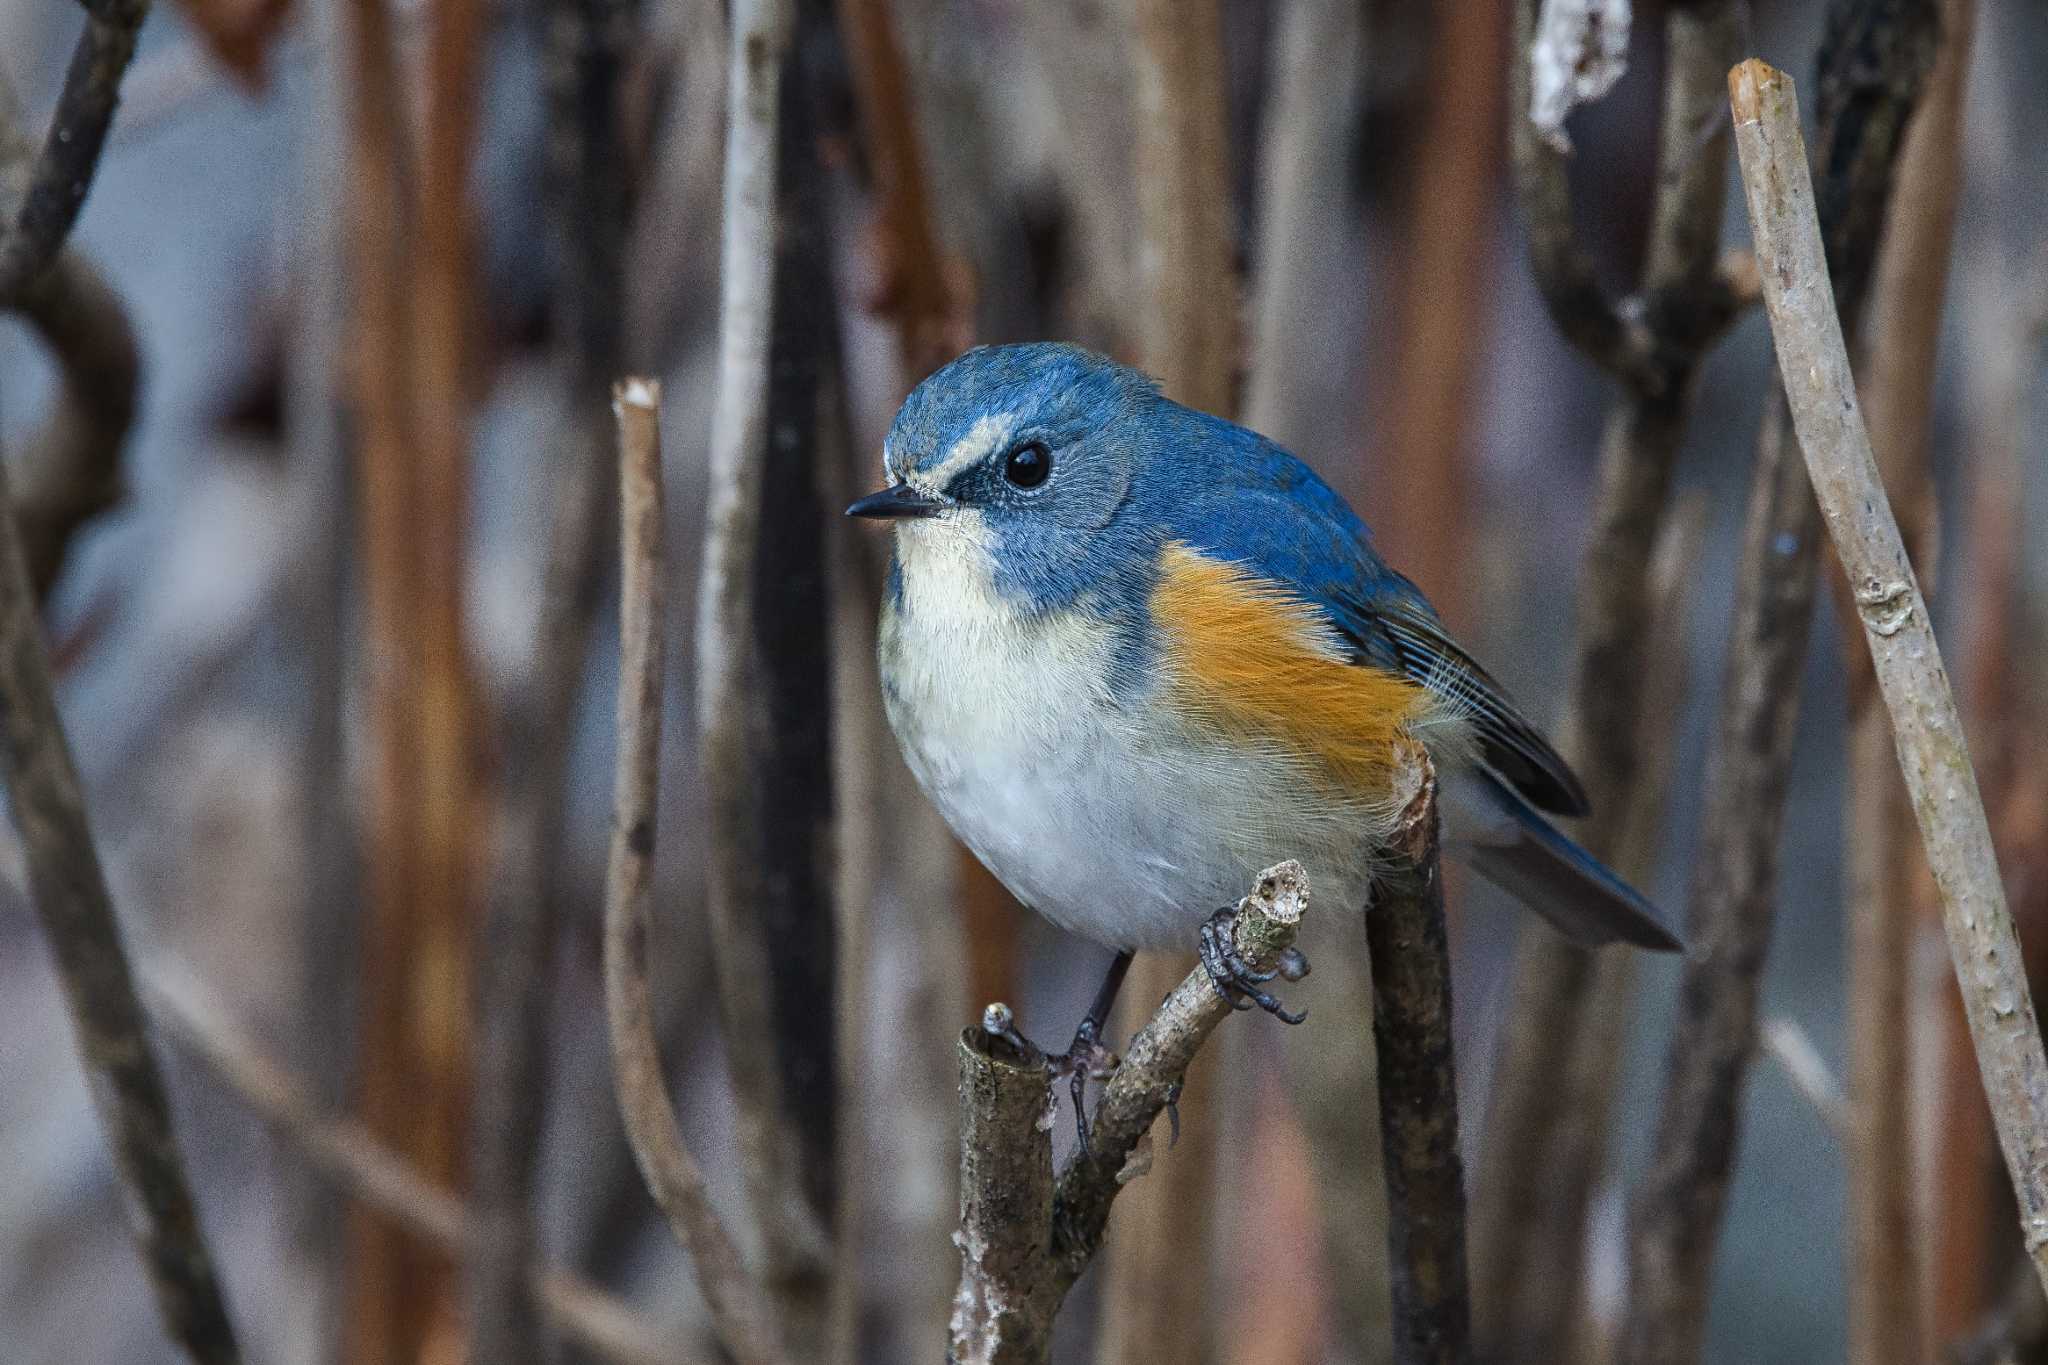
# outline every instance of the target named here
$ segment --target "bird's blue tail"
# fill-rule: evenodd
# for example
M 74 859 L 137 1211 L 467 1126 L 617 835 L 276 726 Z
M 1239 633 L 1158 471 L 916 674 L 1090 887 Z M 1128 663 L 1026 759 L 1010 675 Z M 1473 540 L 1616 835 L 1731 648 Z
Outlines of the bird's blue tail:
M 1446 791 L 1448 824 L 1446 851 L 1539 913 L 1569 939 L 1587 946 L 1622 941 L 1655 950 L 1683 951 L 1683 941 L 1645 897 L 1544 818 L 1530 804 L 1487 772 L 1474 772 L 1458 782 L 1456 791 Z

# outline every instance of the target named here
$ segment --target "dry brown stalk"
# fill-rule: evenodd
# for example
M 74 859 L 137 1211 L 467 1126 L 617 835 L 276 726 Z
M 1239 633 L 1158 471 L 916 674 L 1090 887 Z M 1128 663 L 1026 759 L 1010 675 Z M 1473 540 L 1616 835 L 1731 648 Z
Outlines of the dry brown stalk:
M 692 1262 L 720 1339 L 741 1365 L 774 1365 L 788 1359 L 774 1312 L 712 1206 L 701 1170 L 683 1143 L 661 1064 L 647 977 L 647 963 L 664 670 L 665 570 L 659 428 L 660 388 L 652 380 L 630 379 L 618 384 L 614 399 L 620 432 L 620 499 L 622 532 L 621 663 L 618 704 L 619 734 L 612 841 L 607 875 L 604 936 L 607 1009 L 622 1119 L 646 1182 Z
M 2048 1067 L 1982 803 L 1937 643 L 1858 408 L 1843 330 L 1823 282 L 1828 270 L 1791 80 L 1754 59 L 1731 72 L 1730 89 L 1744 183 L 1779 363 L 1809 473 L 1866 633 L 1925 850 L 1943 898 L 1945 923 L 1984 1082 L 2020 1208 L 2023 1235 L 2037 1272 L 2048 1286 L 2048 1083 Z
M 365 605 L 371 786 L 365 843 L 366 911 L 361 960 L 361 1114 L 372 1129 L 435 1180 L 460 1186 L 468 1125 L 472 961 L 481 814 L 478 796 L 476 702 L 464 631 L 471 333 L 467 201 L 477 17 L 475 0 L 438 0 L 429 17 L 426 100 L 418 139 L 409 134 L 390 11 L 383 0 L 347 0 L 341 26 L 346 105 L 351 313 L 344 350 L 356 426 L 361 578 Z M 354 1358 L 410 1358 L 454 1313 L 453 1277 L 446 1259 L 375 1216 L 357 1215 L 352 1230 L 348 1351 Z
M 903 378 L 913 384 L 966 347 L 970 333 L 946 275 L 941 241 L 931 212 L 925 165 L 908 76 L 889 0 L 836 0 L 864 141 L 872 163 L 878 209 L 882 281 L 876 301 L 876 310 L 895 320 Z
M 2028 643 L 2017 610 L 2028 531 L 2024 511 L 2029 481 L 2022 451 L 2031 378 L 2048 325 L 2048 252 L 2038 249 L 2016 269 L 1996 256 L 1974 270 L 1964 445 L 1970 454 L 1963 535 L 1968 594 L 1958 594 L 1965 714 L 2016 920 L 2024 933 L 2048 922 L 2048 846 L 2044 846 L 2042 752 L 2023 697 Z M 1939 1124 L 1940 1144 L 1925 1154 L 1928 1160 L 1930 1334 L 1935 1342 L 1957 1341 L 1975 1330 L 1997 1290 L 1993 1257 L 1996 1210 L 2007 1194 L 1958 987 L 1946 977 L 1925 1004 L 1939 1061 L 1939 1091 L 1928 1108 Z M 1996 162 L 1995 129 L 1973 130 L 1974 162 Z M 1922 907 L 1935 917 L 1939 906 L 1928 896 Z

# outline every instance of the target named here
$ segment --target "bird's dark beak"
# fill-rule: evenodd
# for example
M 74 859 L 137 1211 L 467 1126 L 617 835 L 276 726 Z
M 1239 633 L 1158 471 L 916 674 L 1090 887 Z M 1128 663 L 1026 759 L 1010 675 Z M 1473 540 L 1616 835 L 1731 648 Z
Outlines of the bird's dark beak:
M 898 484 L 859 499 L 846 508 L 845 515 L 853 517 L 885 519 L 931 517 L 948 506 L 944 501 L 921 492 L 907 484 Z

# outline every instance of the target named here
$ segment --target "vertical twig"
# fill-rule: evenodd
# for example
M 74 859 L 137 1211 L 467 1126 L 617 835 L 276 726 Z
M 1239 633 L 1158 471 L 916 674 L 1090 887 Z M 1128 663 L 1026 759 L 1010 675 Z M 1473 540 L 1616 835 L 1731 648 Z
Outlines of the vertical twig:
M 1912 811 L 1899 776 L 1888 722 L 1879 705 L 1868 650 L 1848 633 L 1855 611 L 1842 612 L 1849 696 L 1846 836 L 1849 1086 L 1847 1269 L 1849 1360 L 1854 1365 L 1912 1365 L 1930 1350 L 1920 1274 L 1922 1231 L 1916 1200 L 1914 1072 L 1909 1030 L 1914 1019 L 1911 970 L 1920 927 L 1916 905 L 1921 866 L 1911 834 Z M 1870 355 L 1864 395 L 1886 485 L 1912 560 L 1932 564 L 1934 490 L 1929 465 L 1929 429 L 1940 330 L 1960 180 L 1962 110 L 1975 0 L 1944 0 L 1940 46 L 1921 105 L 1901 150 L 1895 193 L 1873 287 Z
M 664 672 L 665 573 L 659 427 L 660 387 L 651 380 L 629 379 L 616 387 L 614 401 L 619 425 L 622 546 L 619 732 L 612 839 L 607 874 L 604 936 L 607 1009 L 620 1107 L 627 1134 L 650 1190 L 692 1262 L 721 1340 L 741 1365 L 772 1365 L 786 1359 L 774 1314 L 712 1206 L 701 1171 L 683 1143 L 662 1069 L 646 975 Z
M 1375 1047 L 1378 1055 L 1378 1096 L 1387 1193 L 1395 1361 L 1400 1365 L 1460 1365 L 1471 1357 L 1465 1233 L 1465 1203 L 1452 1037 L 1450 966 L 1439 861 L 1435 773 L 1426 755 L 1418 748 L 1408 751 L 1416 786 L 1395 839 L 1396 865 L 1374 878 L 1372 904 L 1365 917 L 1373 982 Z
M 21 313 L 49 342 L 63 378 L 57 411 L 19 469 L 28 500 L 15 502 L 0 471 L 0 766 L 23 847 L 31 898 L 51 948 L 99 1121 L 105 1133 L 147 1276 L 170 1340 L 195 1363 L 232 1365 L 240 1356 L 195 1205 L 126 950 L 89 825 L 84 796 L 59 711 L 38 608 L 77 526 L 112 500 L 119 451 L 134 412 L 138 363 L 126 315 L 95 272 L 64 245 L 91 181 L 146 2 L 88 16 L 41 156 L 33 157 L 16 124 L 12 91 L 0 80 L 0 206 L 14 223 L 0 240 L 0 310 Z
M 534 1331 L 523 1269 L 534 1253 L 532 1172 L 548 1105 L 547 1029 L 554 944 L 567 891 L 563 884 L 571 743 L 597 608 L 611 490 L 607 398 L 623 347 L 622 259 L 632 196 L 619 136 L 619 85 L 636 6 L 629 0 L 562 0 L 546 7 L 546 81 L 556 286 L 552 303 L 567 394 L 567 424 L 559 440 L 532 679 L 505 711 L 506 747 L 514 757 L 495 842 L 496 867 L 479 963 L 475 1117 L 472 1127 L 473 1203 L 488 1232 L 470 1266 L 469 1356 L 476 1361 L 507 1359 L 530 1350 Z
M 1772 926 L 1777 851 L 1798 697 L 1797 679 L 1810 624 L 1818 517 L 1797 454 L 1782 386 L 1768 412 L 1760 445 L 1737 580 L 1734 637 L 1710 770 L 1701 849 L 1691 892 L 1691 951 L 1681 977 L 1677 1024 L 1667 1054 L 1667 1080 L 1651 1165 L 1630 1209 L 1630 1309 L 1622 1343 L 1622 1358 L 1634 1365 L 1696 1359 L 1704 1327 L 1707 1284 L 1734 1161 L 1740 1105 L 1757 1029 L 1757 997 Z M 1834 265 L 1835 304 L 1852 330 L 1863 310 L 1898 148 L 1925 74 L 1935 23 L 1932 0 L 1840 0 L 1831 8 L 1818 60 L 1823 94 L 1819 123 L 1825 232 Z
M 0 302 L 11 302 L 55 261 L 76 220 L 92 182 L 118 100 L 121 81 L 134 52 L 138 32 L 149 12 L 149 0 L 94 0 L 84 5 L 88 17 L 76 44 L 41 153 L 36 159 L 10 230 L 0 242 Z
M 1719 126 L 1724 72 L 1739 55 L 1744 7 L 1732 0 L 1671 7 L 1665 17 L 1665 82 L 1658 136 L 1659 177 L 1642 277 L 1633 300 L 1617 305 L 1599 287 L 1575 232 L 1564 155 L 1537 134 L 1528 117 L 1528 49 L 1535 4 L 1520 4 L 1520 37 L 1513 54 L 1513 162 L 1536 280 L 1560 331 L 1621 385 L 1604 422 L 1589 542 L 1579 584 L 1563 743 L 1591 796 L 1594 812 L 1579 837 L 1629 877 L 1649 871 L 1648 844 L 1625 849 L 1628 821 L 1646 803 L 1644 688 L 1625 685 L 1646 675 L 1654 551 L 1667 511 L 1672 468 L 1689 424 L 1697 369 L 1745 303 L 1741 274 L 1718 259 L 1728 137 Z M 1582 1290 L 1584 1241 L 1590 1202 L 1606 1158 L 1609 1099 L 1621 1032 L 1598 1024 L 1625 1013 L 1628 973 L 1549 933 L 1530 932 L 1518 944 L 1507 1019 L 1544 1019 L 1545 1028 L 1510 1027 L 1503 1032 L 1474 1207 L 1474 1266 L 1479 1342 L 1487 1352 L 1513 1348 L 1530 1359 L 1558 1359 L 1566 1349 Z
M 58 710 L 41 624 L 16 523 L 0 475 L 0 742 L 7 791 L 24 850 L 32 899 L 52 950 L 100 1122 L 107 1135 L 147 1274 L 169 1336 L 190 1359 L 205 1365 L 231 1365 L 240 1358 L 173 1129 L 167 1094 L 148 1037 L 122 937 L 88 823 L 85 802 Z
M 770 452 L 785 433 L 772 413 L 778 236 L 787 226 L 778 210 L 785 119 L 791 108 L 783 93 L 793 22 L 791 0 L 748 0 L 732 14 L 723 250 L 719 391 L 711 439 L 706 537 L 697 626 L 702 771 L 709 807 L 708 897 L 723 1034 L 732 1061 L 739 1145 L 750 1203 L 767 1247 L 767 1277 L 801 1347 L 822 1335 L 830 1245 L 807 1134 L 795 1120 L 788 1088 L 792 1017 L 815 1004 L 800 995 L 811 975 L 801 958 L 810 945 L 772 943 L 763 912 L 772 894 L 760 765 L 777 753 L 769 728 L 785 719 L 770 710 L 763 692 L 782 683 L 764 626 L 779 598 L 762 592 L 764 498 L 769 480 L 785 477 L 787 461 Z M 799 834 L 807 869 L 822 852 L 817 841 Z M 818 812 L 801 813 L 807 829 Z
M 1220 0 L 1134 0 L 1131 78 L 1135 133 L 1135 191 L 1139 231 L 1135 335 L 1143 339 L 1141 362 L 1176 400 L 1211 413 L 1230 413 L 1237 346 Z M 1204 1358 L 1209 1340 L 1209 1231 L 1215 1179 L 1211 1117 L 1217 1085 L 1198 1072 L 1180 1109 L 1187 1140 L 1160 1161 L 1126 1207 L 1106 1269 L 1099 1365 Z M 1125 1021 L 1133 1021 L 1186 973 L 1185 957 L 1142 955 L 1123 990 Z
M 771 1059 L 773 1118 L 783 1136 L 777 1199 L 792 1200 L 806 1242 L 770 1242 L 771 1283 L 782 1298 L 793 1348 L 806 1359 L 827 1361 L 834 1262 L 829 1255 L 838 1206 L 838 1004 L 832 696 L 825 470 L 843 468 L 851 441 L 846 428 L 837 300 L 826 206 L 823 109 L 840 49 L 830 0 L 799 0 L 793 22 L 790 60 L 780 87 L 776 137 L 777 223 L 770 325 L 767 439 L 760 474 L 760 506 L 772 529 L 757 535 L 750 577 L 751 618 L 746 646 L 752 670 L 744 784 L 749 804 L 741 866 L 752 879 L 733 888 L 750 932 L 760 938 L 769 975 L 767 1035 L 751 1044 Z
M 1737 143 L 1780 369 L 1813 487 L 1864 627 L 1923 844 L 1944 902 L 1944 920 L 1981 1070 L 2018 1202 L 2023 1237 L 2037 1274 L 2048 1284 L 2048 1065 L 1975 776 L 1940 653 L 1857 406 L 1843 330 L 1822 284 L 1828 273 L 1792 83 L 1784 74 L 1752 59 L 1729 76 Z

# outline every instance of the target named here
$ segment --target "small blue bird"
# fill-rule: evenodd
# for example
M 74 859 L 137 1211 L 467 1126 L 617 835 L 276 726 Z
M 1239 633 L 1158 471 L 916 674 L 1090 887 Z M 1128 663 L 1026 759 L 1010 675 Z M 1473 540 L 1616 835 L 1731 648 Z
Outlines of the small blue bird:
M 1405 734 L 1423 742 L 1439 772 L 1446 850 L 1528 904 L 1574 941 L 1677 949 L 1681 943 L 1644 898 L 1538 814 L 1584 815 L 1587 798 L 1567 764 L 1448 632 L 1418 588 L 1382 561 L 1354 510 L 1300 461 L 1257 433 L 1165 399 L 1147 377 L 1073 345 L 1029 344 L 974 349 L 924 380 L 902 406 L 884 443 L 888 487 L 851 505 L 848 515 L 896 519 L 878 646 L 887 714 L 911 769 L 957 835 L 1026 906 L 1120 954 L 1089 1021 L 1098 1025 L 1132 950 L 1213 947 L 1203 926 L 1263 868 L 1287 856 L 1301 860 L 1321 901 L 1359 906 L 1396 821 L 1394 742 Z M 1223 955 L 1203 953 L 1226 997 L 1279 1007 Z

